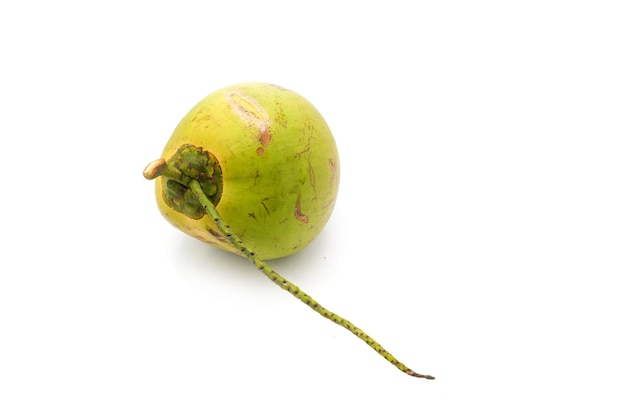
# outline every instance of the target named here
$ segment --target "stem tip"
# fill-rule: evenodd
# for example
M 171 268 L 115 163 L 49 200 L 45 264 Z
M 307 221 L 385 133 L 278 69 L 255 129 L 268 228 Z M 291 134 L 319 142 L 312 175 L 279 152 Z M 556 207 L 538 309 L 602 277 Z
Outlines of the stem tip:
M 429 379 L 430 380 L 434 380 L 435 378 L 434 376 L 421 374 L 415 372 L 410 369 L 408 369 L 404 372 L 411 376 L 419 378 Z
M 160 159 L 150 162 L 146 167 L 143 172 L 144 177 L 149 180 L 152 180 L 156 178 L 161 175 L 164 166 L 166 162 L 164 158 L 160 158 Z

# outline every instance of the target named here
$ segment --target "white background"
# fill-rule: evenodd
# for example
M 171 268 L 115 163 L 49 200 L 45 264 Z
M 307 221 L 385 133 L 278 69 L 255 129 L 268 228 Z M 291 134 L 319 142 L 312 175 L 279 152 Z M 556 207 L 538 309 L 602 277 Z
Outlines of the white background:
M 626 14 L 621 1 L 327 1 L 206 1 L 148 2 L 4 2 L 0 9 L 0 105 L 2 152 L 0 311 L 0 416 L 315 416 L 364 415 L 484 416 L 573 415 L 622 416 L 626 415 L 626 289 Z M 316 105 L 332 128 L 341 154 L 342 180 L 336 211 L 319 239 L 299 254 L 270 264 L 332 310 L 354 321 L 415 371 L 436 375 L 435 381 L 413 379 L 396 370 L 350 333 L 322 318 L 272 284 L 242 258 L 219 252 L 176 231 L 157 213 L 152 184 L 142 178 L 143 167 L 158 156 L 174 127 L 191 106 L 213 90 L 242 81 L 268 81 L 299 92 Z

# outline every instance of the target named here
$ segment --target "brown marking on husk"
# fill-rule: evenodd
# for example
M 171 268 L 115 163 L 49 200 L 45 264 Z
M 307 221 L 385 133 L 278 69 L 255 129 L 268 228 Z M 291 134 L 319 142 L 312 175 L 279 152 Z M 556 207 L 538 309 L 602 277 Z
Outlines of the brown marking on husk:
M 212 229 L 207 227 L 206 230 L 215 238 L 219 241 L 226 243 L 228 242 L 227 238 L 223 236 L 216 231 Z
M 264 147 L 268 146 L 272 138 L 270 127 L 270 120 L 269 116 L 262 106 L 251 97 L 239 91 L 234 91 L 228 94 L 226 98 L 234 112 L 247 124 L 257 129 L 259 133 L 258 140 L 261 144 Z
M 330 168 L 332 173 L 331 180 L 335 177 L 337 169 L 334 161 L 331 157 L 328 161 L 329 168 Z
M 301 196 L 299 193 L 298 196 L 295 207 L 294 212 L 295 218 L 299 221 L 303 222 L 304 223 L 308 223 L 309 219 L 307 215 L 303 214 L 301 211 Z

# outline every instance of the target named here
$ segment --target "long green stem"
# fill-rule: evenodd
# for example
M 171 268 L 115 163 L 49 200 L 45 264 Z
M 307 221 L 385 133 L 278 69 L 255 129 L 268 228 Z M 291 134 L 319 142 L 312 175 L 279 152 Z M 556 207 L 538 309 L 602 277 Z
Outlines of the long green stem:
M 216 208 L 206 196 L 197 180 L 192 179 L 188 185 L 194 194 L 214 223 L 220 232 L 230 243 L 234 247 L 239 251 L 276 285 L 287 291 L 324 317 L 343 327 L 351 332 L 366 343 L 388 361 L 402 371 L 411 376 L 421 378 L 434 379 L 433 376 L 416 373 L 398 360 L 365 332 L 344 318 L 328 310 L 322 306 L 297 286 L 281 276 L 275 271 L 264 261 L 258 258 L 254 252 L 245 245 L 242 241 L 230 228 L 223 220 L 219 214 Z

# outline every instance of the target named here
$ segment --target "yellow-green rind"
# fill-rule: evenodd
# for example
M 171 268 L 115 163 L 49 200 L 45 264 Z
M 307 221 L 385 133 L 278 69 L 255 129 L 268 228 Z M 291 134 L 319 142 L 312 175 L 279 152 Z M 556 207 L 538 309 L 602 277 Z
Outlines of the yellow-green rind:
M 189 111 L 176 128 L 166 145 L 161 157 L 167 160 L 184 144 L 199 146 L 215 155 L 222 169 L 223 177 L 223 193 L 217 207 L 222 217 L 261 259 L 272 259 L 290 255 L 302 249 L 318 236 L 331 214 L 335 204 L 339 183 L 339 158 L 333 135 L 322 116 L 311 103 L 297 93 L 274 85 L 262 83 L 244 83 L 221 89 L 207 96 Z M 162 199 L 162 177 L 156 180 L 157 201 L 160 211 L 169 222 L 191 236 L 228 251 L 238 252 L 223 238 L 208 216 L 194 220 L 168 207 Z

